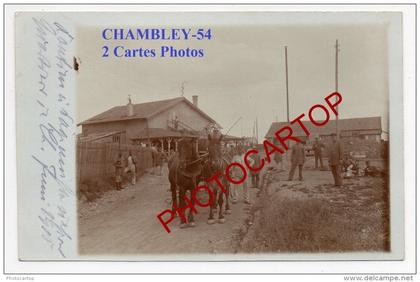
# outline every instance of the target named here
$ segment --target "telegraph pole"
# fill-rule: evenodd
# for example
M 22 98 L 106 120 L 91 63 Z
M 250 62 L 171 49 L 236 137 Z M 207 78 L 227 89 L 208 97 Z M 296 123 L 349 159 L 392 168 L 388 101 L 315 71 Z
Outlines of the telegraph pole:
M 287 46 L 285 46 L 285 66 L 286 84 L 286 90 L 287 108 L 287 120 L 288 124 L 290 122 L 289 109 L 289 95 L 288 78 L 288 63 L 287 50 Z
M 256 137 L 257 145 L 259 143 L 258 138 L 259 140 L 258 133 L 258 117 L 256 117 Z
M 286 85 L 286 90 L 287 108 L 287 120 L 288 124 L 290 123 L 290 119 L 289 104 L 289 93 L 288 74 L 288 59 L 287 50 L 287 46 L 285 46 L 285 67 Z M 285 154 L 287 162 L 285 163 L 289 163 L 289 158 L 290 152 L 288 155 L 287 153 Z M 287 140 L 286 143 L 287 148 L 289 148 L 289 144 L 290 144 L 289 140 Z
M 254 120 L 253 124 L 253 128 L 252 131 L 253 129 L 252 135 L 253 133 L 253 141 L 252 139 L 253 146 L 256 139 L 256 137 L 255 128 L 256 130 L 255 124 L 255 120 Z
M 338 56 L 339 48 L 338 39 L 336 39 L 335 48 L 335 92 L 338 92 Z M 339 133 L 338 116 L 338 105 L 337 103 L 337 107 L 336 124 L 336 131 L 337 139 L 339 139 Z M 336 95 L 336 103 L 338 102 L 338 98 Z

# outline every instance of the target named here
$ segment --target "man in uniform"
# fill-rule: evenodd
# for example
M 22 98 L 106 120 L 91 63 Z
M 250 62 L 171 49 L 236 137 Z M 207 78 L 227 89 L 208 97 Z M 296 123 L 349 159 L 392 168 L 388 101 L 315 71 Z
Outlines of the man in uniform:
M 291 167 L 288 180 L 292 181 L 294 176 L 295 170 L 298 165 L 299 169 L 299 180 L 302 181 L 303 179 L 302 171 L 303 169 L 303 165 L 305 161 L 305 152 L 303 144 L 301 142 L 297 142 L 292 148 L 291 159 Z
M 329 151 L 329 164 L 334 180 L 334 185 L 337 186 L 341 187 L 342 185 L 342 181 L 341 168 L 343 157 L 343 151 L 342 146 L 339 140 L 337 140 L 337 136 L 335 133 L 331 134 L 332 139 L 332 143 L 330 148 Z
M 134 185 L 136 184 L 136 163 L 132 155 L 131 151 L 129 151 L 129 156 L 128 154 L 127 162 L 126 173 L 130 172 L 131 174 L 131 184 Z
M 250 171 L 251 176 L 252 180 L 252 187 L 254 188 L 258 188 L 259 186 L 259 181 L 260 171 L 254 172 L 256 171 Z M 250 166 L 257 169 L 261 164 L 261 158 L 259 154 L 253 154 L 252 153 L 251 158 L 253 160 L 253 164 Z M 252 149 L 257 150 L 257 147 L 255 146 L 252 147 L 254 148 Z
M 318 167 L 318 162 L 320 162 L 321 169 L 323 169 L 322 151 L 322 148 L 325 146 L 320 142 L 318 137 L 315 137 L 315 141 L 312 148 L 314 152 L 315 160 L 315 169 L 319 168 Z
M 212 134 L 208 134 L 208 139 L 209 143 L 208 144 L 209 152 L 211 156 L 219 158 L 222 156 L 221 147 L 221 140 L 223 136 L 216 127 L 215 129 L 214 127 Z
M 115 180 L 116 190 L 122 190 L 122 184 L 121 186 L 122 181 L 123 165 L 122 154 L 120 153 L 118 153 L 118 157 L 116 161 L 114 162 L 115 172 Z

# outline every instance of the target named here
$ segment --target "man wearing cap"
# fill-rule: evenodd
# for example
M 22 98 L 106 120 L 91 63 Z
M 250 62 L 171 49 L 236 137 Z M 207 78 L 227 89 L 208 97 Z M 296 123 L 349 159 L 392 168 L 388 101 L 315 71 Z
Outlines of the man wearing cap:
M 214 128 L 213 131 L 212 135 L 208 134 L 208 146 L 209 152 L 211 156 L 218 157 L 220 158 L 222 154 L 221 151 L 221 141 L 223 137 L 223 135 L 218 132 L 220 131 L 216 128 Z
M 259 177 L 260 171 L 250 171 L 252 182 L 252 187 L 254 188 L 258 188 L 259 186 Z M 259 154 L 253 154 L 249 157 L 252 159 L 252 163 L 251 167 L 257 169 L 261 164 L 261 158 Z M 254 145 L 252 149 L 257 150 L 257 146 Z
M 315 169 L 319 168 L 318 167 L 318 162 L 320 163 L 321 169 L 325 166 L 323 166 L 322 153 L 322 148 L 325 146 L 319 141 L 319 137 L 315 137 L 315 141 L 312 148 L 314 152 L 315 162 Z
M 292 148 L 291 159 L 291 167 L 288 180 L 292 181 L 294 176 L 295 170 L 298 165 L 299 169 L 299 180 L 302 181 L 303 179 L 302 171 L 303 169 L 303 165 L 305 161 L 305 153 L 303 144 L 301 142 L 297 142 Z
M 341 167 L 343 156 L 343 151 L 342 146 L 339 140 L 337 140 L 337 136 L 335 133 L 331 134 L 332 139 L 332 143 L 329 150 L 329 164 L 334 180 L 334 185 L 337 186 L 341 187 L 342 185 Z

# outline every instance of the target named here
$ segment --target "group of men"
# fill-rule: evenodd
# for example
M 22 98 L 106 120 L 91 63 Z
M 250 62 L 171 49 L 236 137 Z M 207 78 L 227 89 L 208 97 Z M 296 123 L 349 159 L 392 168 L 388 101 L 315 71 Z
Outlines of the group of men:
M 165 160 L 167 157 L 161 148 L 154 146 L 151 147 L 152 155 L 152 170 L 151 174 L 163 175 L 162 174 L 163 164 L 165 161 Z M 170 150 L 172 151 L 168 154 L 168 158 L 172 158 L 172 157 L 174 154 L 174 150 Z
M 334 180 L 334 185 L 340 187 L 343 185 L 341 173 L 341 166 L 343 159 L 343 149 L 341 143 L 337 140 L 337 136 L 334 132 L 331 136 L 332 142 L 327 151 L 329 164 Z M 291 181 L 293 180 L 296 168 L 298 167 L 299 171 L 299 180 L 303 182 L 303 167 L 305 160 L 305 154 L 304 141 L 302 142 L 298 142 L 292 147 L 291 154 L 291 165 L 288 180 Z M 314 152 L 315 162 L 315 169 L 318 169 L 318 162 L 322 170 L 324 168 L 323 163 L 323 149 L 326 147 L 320 141 L 318 137 L 316 137 L 312 148 Z
M 343 160 L 343 149 L 341 144 L 337 139 L 337 135 L 332 133 L 331 138 L 332 142 L 327 150 L 329 165 L 331 171 L 334 179 L 334 185 L 341 187 L 343 184 L 341 173 L 341 167 Z M 131 182 L 134 186 L 136 182 L 136 163 L 130 151 L 126 160 L 126 165 L 124 170 L 123 160 L 120 152 L 117 160 L 114 164 L 116 177 L 116 190 L 122 190 L 121 184 L 123 172 L 127 173 L 131 173 Z M 299 171 L 299 180 L 303 182 L 303 166 L 305 162 L 305 154 L 304 141 L 293 144 L 291 151 L 291 164 L 288 178 L 289 182 L 293 180 L 296 169 L 297 167 Z M 237 202 L 239 186 L 242 186 L 244 193 L 244 202 L 250 204 L 249 187 L 253 187 L 258 188 L 259 178 L 259 172 L 247 171 L 249 181 L 247 181 L 240 185 L 233 185 L 231 192 L 233 203 Z M 314 153 L 315 161 L 315 169 L 319 168 L 324 169 L 323 160 L 323 151 L 325 147 L 316 136 L 312 149 Z M 209 135 L 209 149 L 213 148 L 217 148 L 217 155 L 221 154 L 220 142 L 222 138 L 215 129 L 213 136 Z M 243 162 L 246 151 L 245 148 L 238 147 L 234 149 L 232 161 L 240 163 Z M 153 156 L 153 167 L 160 167 L 159 171 L 161 176 L 161 170 L 163 159 L 161 151 L 155 149 Z M 252 154 L 248 160 L 249 164 L 258 166 L 261 162 L 259 154 Z M 232 171 L 232 177 L 241 179 L 241 171 Z M 214 143 L 215 146 L 210 146 Z
M 122 153 L 118 153 L 118 157 L 114 163 L 115 171 L 115 180 L 116 190 L 123 190 L 122 186 L 123 174 L 130 174 L 131 180 L 131 184 L 134 185 L 136 184 L 136 162 L 133 154 L 129 150 L 128 155 L 125 159 L 122 157 Z M 161 149 L 155 146 L 151 146 L 152 156 L 152 174 L 162 175 L 162 171 L 163 163 L 166 158 L 165 154 L 163 153 Z M 169 155 L 170 158 L 174 153 L 173 149 Z
M 249 188 L 259 188 L 259 176 L 260 172 L 253 171 L 246 169 L 247 178 L 243 183 L 239 184 L 233 184 L 230 190 L 230 195 L 232 199 L 232 204 L 238 203 L 239 191 L 243 191 L 244 200 L 245 204 L 251 204 L 250 199 L 250 195 Z M 247 168 L 244 162 L 245 156 L 247 151 L 245 147 L 237 147 L 233 152 L 232 163 L 240 163 L 243 167 Z M 247 161 L 251 168 L 257 168 L 261 161 L 261 157 L 257 154 L 253 154 L 248 157 Z M 239 180 L 243 178 L 243 171 L 236 166 L 230 171 L 230 176 L 235 180 Z

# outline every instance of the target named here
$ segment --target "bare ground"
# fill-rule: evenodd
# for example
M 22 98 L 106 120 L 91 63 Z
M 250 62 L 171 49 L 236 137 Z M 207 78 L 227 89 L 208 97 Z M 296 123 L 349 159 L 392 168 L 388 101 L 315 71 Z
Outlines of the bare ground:
M 81 255 L 127 255 L 205 253 L 270 252 L 317 251 L 387 250 L 389 246 L 389 236 L 387 196 L 388 188 L 384 179 L 366 177 L 344 181 L 345 188 L 336 188 L 332 186 L 332 176 L 330 171 L 312 170 L 313 160 L 305 164 L 304 181 L 287 181 L 287 171 L 274 170 L 267 174 L 264 192 L 260 198 L 256 197 L 257 189 L 251 189 L 252 206 L 251 210 L 242 202 L 231 206 L 233 211 L 224 224 L 207 225 L 208 209 L 198 207 L 199 212 L 195 217 L 197 227 L 180 230 L 178 217 L 170 225 L 172 232 L 168 235 L 157 219 L 157 214 L 170 207 L 170 195 L 166 170 L 161 177 L 147 173 L 141 177 L 136 185 L 127 187 L 122 191 L 110 191 L 94 202 L 79 202 L 79 250 Z M 325 245 L 322 240 L 335 243 Z M 281 246 L 278 242 L 279 238 L 284 241 Z M 303 220 L 308 228 L 302 228 Z M 297 239 L 296 234 L 304 236 Z
M 236 230 L 242 227 L 248 216 L 249 210 L 242 202 L 232 206 L 232 214 L 226 216 L 226 222 L 222 224 L 207 225 L 208 209 L 197 207 L 199 213 L 195 215 L 196 227 L 183 229 L 179 229 L 179 218 L 174 219 L 170 224 L 171 234 L 166 232 L 157 218 L 157 214 L 170 207 L 170 200 L 169 183 L 164 169 L 162 176 L 154 175 L 147 173 L 141 177 L 136 185 L 127 187 L 121 191 L 110 191 L 101 198 L 92 203 L 84 202 L 79 203 L 79 250 L 80 254 L 108 255 L 113 254 L 127 255 L 183 253 L 233 253 Z M 256 189 L 251 189 L 251 194 L 255 199 Z
M 330 171 L 321 171 L 312 169 L 309 162 L 304 171 L 304 181 L 287 181 L 287 173 L 274 170 L 267 177 L 267 183 L 261 200 L 253 207 L 252 218 L 257 222 L 246 233 L 243 237 L 238 248 L 238 252 L 337 252 L 360 251 L 389 251 L 389 216 L 388 185 L 386 177 L 361 177 L 349 179 L 344 179 L 344 187 L 335 187 L 331 184 L 332 176 Z

